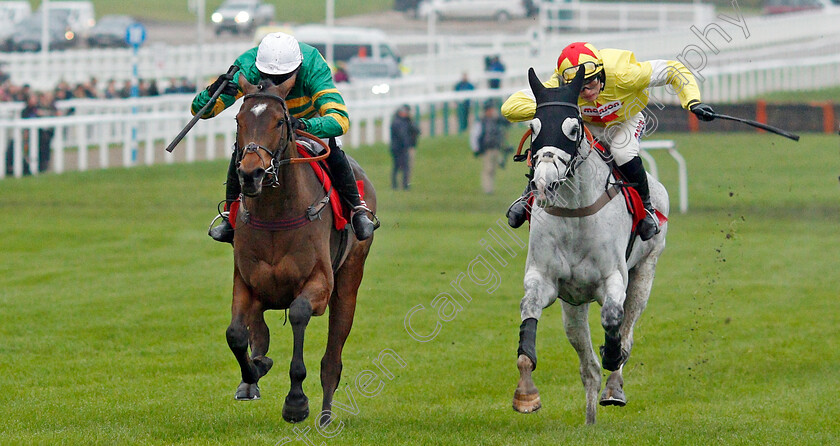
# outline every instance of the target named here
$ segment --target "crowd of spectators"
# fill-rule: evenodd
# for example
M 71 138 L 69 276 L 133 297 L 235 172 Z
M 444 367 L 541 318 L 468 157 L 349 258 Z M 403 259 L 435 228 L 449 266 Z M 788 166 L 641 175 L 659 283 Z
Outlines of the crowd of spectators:
M 41 90 L 34 89 L 29 84 L 19 85 L 11 82 L 8 75 L 0 72 L 0 102 L 19 102 L 25 104 L 20 116 L 25 119 L 41 117 L 72 115 L 74 108 L 60 109 L 56 106 L 56 101 L 79 98 L 96 99 L 127 98 L 132 96 L 132 81 L 118 82 L 110 79 L 103 87 L 94 76 L 90 80 L 73 85 L 65 81 L 59 82 L 53 89 Z M 38 171 L 43 172 L 47 170 L 51 156 L 51 143 L 55 130 L 51 128 L 42 128 L 38 131 L 37 146 L 28 129 L 23 130 L 22 139 L 24 156 L 23 163 L 23 175 L 30 175 L 33 170 L 29 164 L 30 152 L 38 150 Z M 171 78 L 166 83 L 165 88 L 161 89 L 156 80 L 140 80 L 137 87 L 138 96 L 157 96 L 162 94 L 195 93 L 195 84 L 184 78 Z M 6 174 L 12 174 L 14 160 L 13 141 L 8 141 L 6 151 Z
M 12 83 L 8 77 L 0 75 L 0 102 L 26 102 L 31 95 L 50 95 L 56 100 L 63 100 L 77 98 L 106 98 L 106 99 L 131 97 L 132 83 L 128 81 L 120 82 L 111 79 L 102 86 L 94 76 L 87 81 L 73 85 L 65 81 L 60 82 L 51 90 L 36 90 L 28 84 L 21 85 Z M 157 80 L 140 79 L 138 86 L 138 96 L 144 97 L 165 94 L 188 93 L 194 93 L 196 88 L 194 83 L 185 78 L 171 78 L 165 82 L 165 86 L 159 85 Z

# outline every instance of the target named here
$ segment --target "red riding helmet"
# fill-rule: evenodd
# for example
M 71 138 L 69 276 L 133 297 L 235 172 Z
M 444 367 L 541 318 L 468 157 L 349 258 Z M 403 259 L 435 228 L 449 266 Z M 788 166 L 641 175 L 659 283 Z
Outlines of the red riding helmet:
M 564 83 L 570 83 L 580 66 L 585 67 L 585 83 L 588 83 L 597 77 L 601 79 L 602 87 L 605 82 L 604 64 L 599 52 L 596 47 L 589 43 L 585 42 L 575 42 L 564 48 L 557 61 L 557 67 L 556 72 Z

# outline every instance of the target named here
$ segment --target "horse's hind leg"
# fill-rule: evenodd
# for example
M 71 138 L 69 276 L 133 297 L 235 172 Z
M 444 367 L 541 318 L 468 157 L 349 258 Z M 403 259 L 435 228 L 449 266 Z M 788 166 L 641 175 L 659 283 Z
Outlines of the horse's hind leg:
M 336 276 L 335 288 L 329 304 L 329 326 L 327 346 L 321 362 L 321 370 L 320 375 L 323 392 L 323 403 L 319 424 L 323 427 L 330 422 L 333 397 L 340 381 L 342 369 L 342 351 L 353 324 L 358 290 L 362 279 L 364 262 L 368 251 L 357 249 L 350 255 Z
M 227 342 L 240 367 L 242 380 L 235 394 L 235 400 L 254 400 L 260 398 L 259 389 L 257 383 L 260 376 L 256 366 L 248 355 L 249 337 L 248 326 L 252 318 L 257 305 L 252 299 L 251 292 L 241 279 L 237 271 L 234 276 L 234 286 L 231 323 L 226 331 Z
M 302 383 L 306 376 L 306 370 L 303 357 L 304 334 L 309 321 L 312 315 L 312 306 L 309 300 L 298 296 L 289 307 L 289 321 L 292 327 L 293 335 L 293 353 L 289 372 L 291 384 L 290 390 L 285 400 L 281 416 L 288 422 L 295 423 L 305 420 L 309 414 L 308 399 L 302 390 Z
M 597 406 L 597 399 L 601 384 L 600 365 L 596 354 L 593 348 L 588 321 L 588 304 L 574 306 L 563 302 L 563 319 L 564 327 L 567 337 L 579 356 L 580 366 L 580 373 L 586 396 L 586 424 L 594 424 L 596 420 Z
M 627 297 L 624 304 L 624 318 L 620 327 L 621 341 L 621 349 L 626 361 L 629 357 L 633 344 L 633 334 L 635 325 L 646 306 L 652 286 L 656 261 L 656 257 L 652 255 L 629 272 L 629 283 L 627 291 Z M 624 406 L 626 402 L 626 397 L 623 390 L 623 364 L 619 369 L 610 374 L 601 397 L 600 405 L 611 405 Z

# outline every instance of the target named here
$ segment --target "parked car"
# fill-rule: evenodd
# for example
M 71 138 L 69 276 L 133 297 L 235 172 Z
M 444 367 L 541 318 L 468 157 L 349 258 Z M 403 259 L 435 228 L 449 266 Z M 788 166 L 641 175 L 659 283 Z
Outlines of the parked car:
M 425 18 L 431 13 L 436 14 L 438 19 L 490 19 L 500 21 L 506 21 L 512 19 L 521 19 L 526 17 L 531 13 L 523 0 L 422 0 L 417 9 L 418 17 Z
M 226 0 L 211 16 L 211 20 L 214 24 L 216 34 L 220 34 L 224 31 L 227 31 L 238 34 L 244 32 L 253 32 L 258 26 L 270 24 L 273 21 L 275 12 L 274 5 L 264 3 L 260 0 Z
M 2 1 L 0 4 L 0 42 L 4 42 L 10 37 L 15 26 L 27 17 L 31 15 L 31 7 L 28 1 Z
M 95 15 L 93 3 L 90 1 L 63 1 L 53 0 L 49 2 L 49 8 L 50 12 L 60 11 L 66 13 L 66 23 L 68 28 L 79 38 L 85 38 L 90 30 L 95 24 Z M 40 11 L 40 7 L 36 14 Z
M 33 14 L 19 24 L 15 27 L 7 44 L 11 51 L 28 51 L 32 52 L 41 50 L 43 17 L 39 14 Z M 58 50 L 68 48 L 76 45 L 76 34 L 67 26 L 67 11 L 51 10 L 49 14 L 48 23 L 48 41 L 50 50 Z
M 128 47 L 129 45 L 126 39 L 127 32 L 129 27 L 139 22 L 132 17 L 125 15 L 106 15 L 100 19 L 94 27 L 89 32 L 87 40 L 89 46 L 102 48 L 111 47 Z
M 780 14 L 836 7 L 840 2 L 840 0 L 765 0 L 763 6 L 763 14 Z

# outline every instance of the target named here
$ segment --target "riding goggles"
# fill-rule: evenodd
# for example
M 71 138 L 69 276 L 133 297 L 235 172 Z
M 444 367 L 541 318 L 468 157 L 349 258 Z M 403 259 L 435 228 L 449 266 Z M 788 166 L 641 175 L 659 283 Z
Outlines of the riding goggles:
M 564 83 L 569 83 L 573 80 L 581 66 L 585 68 L 585 73 L 584 77 L 588 78 L 594 75 L 603 69 L 603 63 L 597 63 L 593 61 L 585 61 L 587 62 L 567 68 L 561 73 Z

